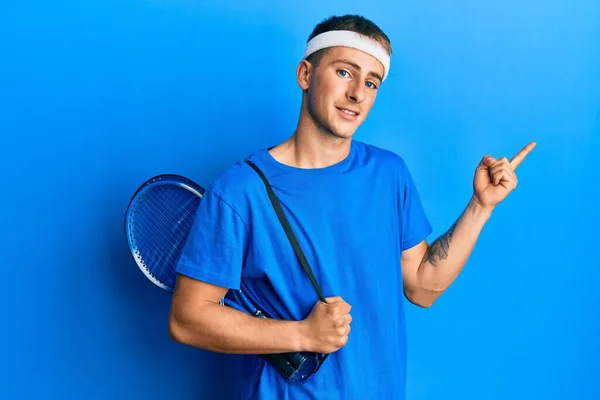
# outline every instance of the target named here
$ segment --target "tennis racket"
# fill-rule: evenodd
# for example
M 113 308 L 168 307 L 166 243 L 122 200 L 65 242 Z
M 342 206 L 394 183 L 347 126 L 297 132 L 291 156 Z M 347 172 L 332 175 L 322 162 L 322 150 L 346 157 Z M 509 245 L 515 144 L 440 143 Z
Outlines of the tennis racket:
M 176 280 L 176 266 L 185 245 L 205 190 L 200 185 L 185 177 L 173 174 L 162 174 L 150 178 L 137 189 L 130 201 L 126 211 L 124 224 L 125 234 L 130 252 L 134 260 L 147 279 L 155 285 L 168 292 L 173 293 Z M 266 317 L 245 297 L 242 291 L 230 291 L 231 300 L 227 298 L 221 299 L 221 305 L 227 305 L 259 317 Z
M 173 292 L 176 280 L 176 266 L 186 243 L 205 190 L 199 185 L 183 176 L 171 174 L 163 174 L 151 178 L 145 182 L 136 190 L 127 207 L 124 223 L 125 234 L 130 252 L 139 268 L 150 282 L 168 292 Z M 301 383 L 319 369 L 324 359 L 321 355 L 305 352 L 268 354 L 262 356 L 276 368 L 286 380 L 292 383 Z M 254 306 L 241 290 L 229 290 L 227 294 L 219 303 L 261 318 L 270 318 Z
M 205 190 L 199 185 L 188 179 L 179 175 L 163 174 L 151 178 L 145 182 L 136 190 L 127 207 L 124 224 L 125 234 L 130 252 L 138 267 L 151 282 L 160 288 L 169 292 L 174 290 L 176 278 L 175 268 L 185 244 L 199 205 Z

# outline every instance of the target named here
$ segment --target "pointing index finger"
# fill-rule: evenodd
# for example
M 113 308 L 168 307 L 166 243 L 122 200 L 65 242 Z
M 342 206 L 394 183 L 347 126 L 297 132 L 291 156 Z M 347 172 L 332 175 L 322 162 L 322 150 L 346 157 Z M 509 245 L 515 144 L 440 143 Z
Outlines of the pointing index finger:
M 522 149 L 511 159 L 510 164 L 514 171 L 518 167 L 525 158 L 533 149 L 537 144 L 536 142 L 531 142 L 528 144 Z

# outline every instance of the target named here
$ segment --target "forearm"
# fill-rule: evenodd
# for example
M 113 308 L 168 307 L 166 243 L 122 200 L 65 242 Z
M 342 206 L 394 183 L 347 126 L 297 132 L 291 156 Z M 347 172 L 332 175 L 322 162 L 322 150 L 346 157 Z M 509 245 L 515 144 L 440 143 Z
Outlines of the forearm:
M 169 322 L 169 328 L 172 338 L 181 343 L 211 351 L 234 354 L 263 354 L 302 351 L 305 346 L 301 332 L 303 326 L 297 321 L 286 321 L 254 317 L 230 307 L 212 303 L 206 303 L 193 312 L 179 313 L 172 313 Z
M 464 211 L 449 230 L 430 244 L 420 265 L 417 272 L 417 280 L 419 288 L 428 293 L 434 300 L 447 289 L 461 272 L 469 257 L 484 226 L 491 216 L 491 211 L 480 206 L 475 200 L 471 199 Z

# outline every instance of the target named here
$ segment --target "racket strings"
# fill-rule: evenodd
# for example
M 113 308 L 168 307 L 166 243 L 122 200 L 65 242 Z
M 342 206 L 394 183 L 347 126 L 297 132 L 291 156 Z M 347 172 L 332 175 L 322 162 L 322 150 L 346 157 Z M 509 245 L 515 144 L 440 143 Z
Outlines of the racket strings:
M 151 218 L 146 221 L 153 224 L 157 234 L 148 236 L 148 244 L 152 246 L 149 255 L 147 259 L 149 263 L 161 267 L 159 270 L 163 272 L 164 263 L 178 246 L 182 245 L 187 230 L 191 225 L 187 219 L 176 218 L 184 212 L 187 216 L 191 211 L 190 203 L 195 199 L 191 197 L 185 200 L 180 192 L 172 190 L 163 190 L 166 188 L 158 188 L 154 190 L 162 190 L 162 193 L 148 197 L 148 204 L 152 209 Z M 164 248 L 164 240 L 169 239 L 170 246 Z
M 139 249 L 140 256 L 147 269 L 163 283 L 170 286 L 173 280 L 172 268 L 176 260 L 172 259 L 174 254 L 179 254 L 179 250 L 183 245 L 183 238 L 184 234 L 175 232 L 169 236 L 169 226 L 162 226 L 158 224 L 154 226 L 160 226 L 158 229 L 163 229 L 162 234 L 158 231 L 144 243 L 139 243 L 140 251 Z M 189 226 L 183 225 L 180 230 L 186 230 Z
M 174 286 L 175 274 L 173 270 L 191 228 L 200 199 L 198 196 L 187 190 L 175 185 L 162 185 L 147 190 L 134 207 L 131 231 L 132 239 L 137 249 L 136 253 L 149 272 L 161 283 L 171 288 Z

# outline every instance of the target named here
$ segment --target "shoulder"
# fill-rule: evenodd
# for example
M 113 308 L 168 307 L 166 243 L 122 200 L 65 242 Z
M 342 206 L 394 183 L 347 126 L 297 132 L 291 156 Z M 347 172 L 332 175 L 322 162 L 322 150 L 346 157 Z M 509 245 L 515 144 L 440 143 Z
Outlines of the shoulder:
M 404 174 L 408 173 L 408 167 L 403 157 L 393 151 L 377 146 L 363 142 L 358 141 L 354 141 L 354 145 L 362 163 L 374 165 L 378 170 L 382 168 L 390 172 Z
M 212 192 L 224 198 L 229 198 L 233 196 L 246 186 L 253 177 L 251 173 L 252 171 L 243 159 L 228 167 L 213 181 L 212 181 L 208 187 Z
M 209 185 L 206 190 L 213 197 L 219 200 L 238 212 L 247 203 L 246 199 L 261 188 L 262 182 L 256 172 L 244 161 L 251 160 L 258 164 L 259 155 L 262 149 L 236 162 L 228 167 L 214 180 Z

